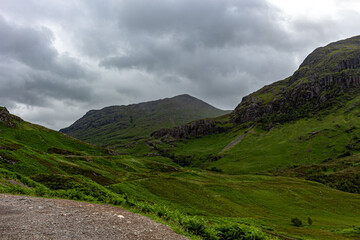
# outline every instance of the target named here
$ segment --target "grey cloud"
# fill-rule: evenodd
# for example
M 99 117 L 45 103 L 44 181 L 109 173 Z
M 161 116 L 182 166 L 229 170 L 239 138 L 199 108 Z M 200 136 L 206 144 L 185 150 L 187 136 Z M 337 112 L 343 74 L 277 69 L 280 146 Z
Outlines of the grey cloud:
M 205 3 L 201 0 L 167 1 L 154 0 L 156 1 L 135 0 L 133 1 L 123 1 L 121 7 L 119 14 L 119 26 L 132 32 L 149 34 L 155 36 L 165 36 L 172 34 L 176 36 L 175 39 L 188 43 L 193 42 L 194 44 L 215 47 L 222 47 L 226 45 L 251 44 L 268 44 L 272 40 L 274 45 L 279 43 L 279 35 L 283 33 L 276 23 L 280 20 L 276 9 L 272 7 L 262 0 L 245 1 L 217 0 L 210 0 Z
M 54 38 L 53 33 L 48 29 L 43 26 L 40 30 L 27 27 L 20 27 L 13 23 L 6 22 L 0 15 L 0 35 L 5 37 L 0 42 L 0 55 L 7 60 L 15 60 L 24 64 L 36 70 L 47 71 L 69 78 L 79 78 L 86 77 L 86 72 L 81 65 L 77 63 L 75 59 L 65 55 L 60 55 L 52 45 Z
M 78 101 L 90 101 L 92 90 L 86 84 L 86 82 L 80 80 L 75 83 L 74 81 L 68 81 L 51 73 L 45 72 L 33 71 L 33 70 L 20 65 L 12 64 L 12 66 L 0 65 L 0 81 L 2 85 L 0 89 L 0 100 L 3 102 L 10 101 L 36 106 L 47 106 L 51 99 L 70 99 Z
M 13 107 L 17 104 L 25 104 L 31 106 L 36 106 L 47 107 L 53 99 L 71 99 L 75 101 L 89 101 L 92 97 L 92 90 L 87 81 L 92 78 L 87 70 L 74 58 L 65 54 L 59 54 L 56 49 L 52 46 L 54 36 L 50 30 L 44 27 L 35 28 L 18 25 L 12 22 L 7 22 L 4 18 L 0 16 L 0 35 L 3 36 L 0 42 L 0 81 L 2 86 L 0 89 L 0 99 L 3 104 L 9 107 Z
M 51 31 L 44 28 L 38 31 L 34 30 L 30 28 L 22 28 L 15 25 L 12 26 L 8 23 L 0 16 L 0 35 L 4 36 L 0 42 L 0 54 L 10 59 L 14 59 L 24 63 L 34 68 L 41 70 L 50 66 L 52 60 L 56 57 L 57 53 L 50 45 L 51 41 L 53 37 Z
M 109 68 L 116 68 L 123 70 L 131 68 L 140 69 L 151 72 L 164 79 L 168 74 L 173 74 L 190 79 L 196 84 L 214 81 L 221 81 L 234 72 L 240 71 L 246 71 L 258 79 L 263 71 L 259 71 L 259 66 L 270 66 L 271 56 L 267 54 L 266 59 L 258 57 L 247 49 L 265 48 L 276 49 L 272 52 L 280 55 L 292 45 L 288 41 L 287 32 L 280 28 L 278 23 L 281 19 L 277 12 L 278 10 L 270 6 L 263 0 L 249 1 L 207 1 L 205 5 L 203 1 L 153 1 L 135 0 L 133 1 L 123 1 L 119 15 L 119 29 L 126 29 L 127 37 L 132 42 L 123 53 L 118 56 L 107 57 L 100 62 L 99 66 Z M 288 68 L 293 67 L 293 62 L 282 61 Z M 273 66 L 269 71 L 274 71 Z M 246 56 L 241 52 L 247 52 Z

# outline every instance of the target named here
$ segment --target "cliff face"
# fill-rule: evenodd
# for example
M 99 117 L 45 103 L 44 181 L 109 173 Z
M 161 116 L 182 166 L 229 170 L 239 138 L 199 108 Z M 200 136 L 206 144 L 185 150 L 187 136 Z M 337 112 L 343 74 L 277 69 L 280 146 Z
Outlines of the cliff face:
M 233 122 L 242 123 L 266 118 L 277 121 L 293 120 L 332 105 L 336 98 L 345 94 L 354 97 L 359 92 L 360 86 L 360 36 L 348 39 L 327 45 L 328 46 L 317 49 L 307 57 L 296 72 L 291 77 L 267 86 L 252 94 L 244 98 L 234 111 L 231 118 Z

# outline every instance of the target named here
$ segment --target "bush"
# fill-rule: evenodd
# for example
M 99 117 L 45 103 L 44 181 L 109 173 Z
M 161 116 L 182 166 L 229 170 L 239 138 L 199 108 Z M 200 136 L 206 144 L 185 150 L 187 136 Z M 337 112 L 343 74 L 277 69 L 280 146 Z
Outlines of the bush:
M 309 225 L 312 225 L 312 221 L 313 222 L 311 218 L 309 216 L 307 219 Z
M 39 186 L 35 188 L 35 194 L 42 197 L 46 195 L 49 191 L 45 186 Z
M 215 167 L 213 167 L 209 169 L 211 171 L 221 173 L 223 172 L 223 170 Z
M 262 232 L 263 231 L 248 226 L 242 225 L 235 225 L 227 226 L 229 225 L 225 225 L 217 228 L 218 232 L 217 236 L 218 236 L 219 240 L 241 239 L 246 240 L 263 240 L 267 239 L 266 234 Z
M 195 219 L 192 219 L 187 222 L 186 222 L 185 226 L 186 230 L 196 235 L 203 236 L 206 231 L 206 228 L 203 222 Z
M 293 225 L 297 227 L 301 227 L 302 226 L 302 222 L 299 218 L 295 217 L 297 218 L 292 218 L 291 221 Z

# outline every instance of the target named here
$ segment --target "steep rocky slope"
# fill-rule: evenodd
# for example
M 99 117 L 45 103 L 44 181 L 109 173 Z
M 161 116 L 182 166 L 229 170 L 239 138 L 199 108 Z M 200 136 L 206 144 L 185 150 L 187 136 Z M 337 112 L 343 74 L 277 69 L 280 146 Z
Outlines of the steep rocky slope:
M 315 115 L 321 110 L 328 109 L 335 106 L 339 106 L 359 95 L 360 89 L 360 36 L 355 37 L 339 41 L 317 49 L 308 56 L 293 75 L 285 79 L 266 86 L 255 92 L 243 98 L 241 102 L 230 115 L 230 118 L 222 118 L 208 119 L 205 128 L 202 120 L 171 129 L 163 129 L 152 134 L 152 136 L 159 137 L 169 136 L 175 138 L 181 138 L 196 137 L 223 131 L 235 126 L 243 124 L 247 127 L 256 123 L 266 129 L 272 128 L 275 123 L 282 123 L 298 119 Z
M 100 110 L 91 110 L 84 116 L 69 127 L 59 130 L 62 132 L 87 142 L 102 145 L 111 145 L 116 143 L 120 143 L 127 140 L 148 135 L 155 130 L 165 127 L 174 127 L 198 119 L 223 115 L 229 112 L 218 109 L 198 99 L 188 95 L 180 95 L 175 97 L 125 106 L 113 106 L 104 108 Z

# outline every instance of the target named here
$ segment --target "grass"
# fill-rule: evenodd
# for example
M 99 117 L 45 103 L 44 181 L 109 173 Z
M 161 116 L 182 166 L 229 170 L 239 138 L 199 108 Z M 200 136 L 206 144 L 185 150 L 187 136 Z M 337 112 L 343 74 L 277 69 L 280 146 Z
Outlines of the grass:
M 0 124 L 1 135 L 0 142 L 0 192 L 38 196 L 62 198 L 117 205 L 149 216 L 168 225 L 193 239 L 225 239 L 237 237 L 245 239 L 271 239 L 268 232 L 296 237 L 318 239 L 349 239 L 359 237 L 354 226 L 358 225 L 360 195 L 341 192 L 315 182 L 280 176 L 242 175 L 238 176 L 216 173 L 200 169 L 181 167 L 170 158 L 146 154 L 156 152 L 143 141 L 137 142 L 134 146 L 127 149 L 127 155 L 111 155 L 111 151 L 75 140 L 59 133 L 17 120 L 15 129 Z M 199 158 L 196 166 L 206 168 L 210 165 L 219 163 L 234 151 L 239 151 L 241 144 L 248 144 L 249 148 L 261 136 L 269 142 L 274 141 L 274 136 L 264 134 L 264 130 L 256 129 L 246 132 L 247 136 L 238 145 L 224 153 L 224 158 L 207 163 L 205 157 L 220 151 L 234 138 L 245 133 L 245 129 L 234 129 L 230 132 L 182 142 L 171 148 L 172 142 L 165 145 L 174 152 L 180 151 L 184 154 L 193 154 L 197 149 Z M 299 228 L 292 225 L 291 218 L 300 218 L 305 225 Z M 288 130 L 284 126 L 275 131 L 293 131 L 294 127 L 289 123 Z M 338 132 L 348 131 L 347 122 L 344 123 Z M 313 221 L 313 225 L 307 225 L 306 220 L 309 216 Z M 227 165 L 216 165 L 225 171 Z M 289 138 L 297 138 L 296 133 L 292 136 L 284 133 Z M 351 134 L 357 134 L 357 129 L 352 129 Z M 311 125 L 303 123 L 312 131 Z M 338 118 L 337 124 L 345 119 Z M 312 139 L 322 135 L 318 133 Z M 188 148 L 190 142 L 195 145 Z M 358 161 L 353 161 L 355 167 Z
M 338 191 L 317 183 L 290 178 L 257 176 L 236 176 L 216 174 L 205 172 L 184 172 L 182 173 L 174 173 L 169 176 L 158 178 L 152 178 L 118 184 L 109 187 L 114 191 L 132 196 L 137 199 L 165 205 L 172 209 L 177 209 L 183 213 L 190 215 L 202 216 L 210 221 L 216 222 L 245 223 L 254 225 L 261 228 L 267 228 L 293 236 L 312 237 L 316 239 L 341 239 L 341 236 L 333 235 L 332 230 L 350 227 L 358 222 L 359 210 L 357 206 L 360 196 Z M 313 225 L 299 229 L 291 224 L 290 220 L 294 217 L 298 217 L 304 221 L 310 216 L 314 220 Z
M 282 124 L 275 125 L 272 129 L 267 130 L 257 127 L 249 129 L 234 128 L 228 132 L 184 140 L 174 143 L 175 148 L 170 148 L 165 144 L 158 146 L 162 149 L 166 149 L 167 155 L 175 157 L 180 156 L 184 158 L 188 157 L 192 158 L 191 166 L 206 169 L 216 168 L 221 170 L 225 173 L 232 174 L 266 174 L 270 171 L 274 171 L 286 168 L 308 164 L 318 164 L 328 159 L 336 159 L 343 156 L 356 154 L 360 149 L 360 121 L 359 117 L 360 111 L 360 99 L 356 98 L 339 109 L 329 110 L 323 111 L 316 116 Z M 245 137 L 236 145 L 220 154 L 221 150 L 233 140 L 242 135 Z

